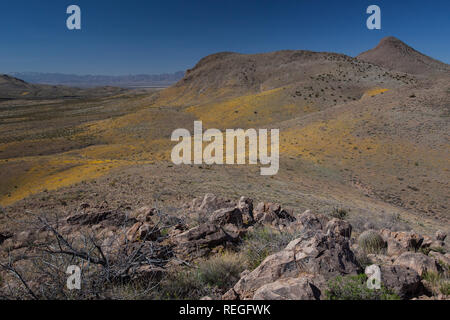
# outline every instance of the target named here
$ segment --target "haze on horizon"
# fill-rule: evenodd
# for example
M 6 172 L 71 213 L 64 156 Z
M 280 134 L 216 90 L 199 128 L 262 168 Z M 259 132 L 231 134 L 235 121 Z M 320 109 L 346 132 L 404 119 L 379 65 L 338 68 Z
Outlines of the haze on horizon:
M 19 0 L 0 4 L 0 35 L 4 44 L 0 54 L 0 73 L 21 72 L 43 72 L 48 73 L 117 75 L 170 73 L 190 68 L 202 57 L 219 51 L 231 51 L 243 53 L 255 53 L 289 49 L 302 49 L 343 53 L 354 56 L 373 47 L 383 37 L 393 35 L 420 51 L 445 63 L 450 63 L 450 51 L 448 15 L 450 3 L 440 0 L 424 5 L 423 1 L 413 0 L 407 4 L 383 0 L 374 2 L 353 0 L 342 2 L 318 1 L 235 1 L 167 1 L 163 2 L 132 0 L 126 2 L 100 0 L 95 2 L 86 0 L 68 1 L 35 1 Z M 82 31 L 71 31 L 66 28 L 66 7 L 71 4 L 80 5 L 82 12 Z M 369 30 L 365 27 L 366 9 L 371 4 L 380 5 L 382 12 L 382 30 Z

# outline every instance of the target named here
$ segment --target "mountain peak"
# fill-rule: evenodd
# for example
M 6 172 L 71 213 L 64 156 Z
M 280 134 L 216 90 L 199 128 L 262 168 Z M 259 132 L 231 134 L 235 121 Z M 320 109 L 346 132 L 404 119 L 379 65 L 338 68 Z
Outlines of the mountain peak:
M 434 59 L 423 54 L 414 49 L 396 37 L 390 36 L 382 39 L 376 47 L 360 54 L 357 58 L 361 60 L 381 66 L 390 70 L 394 70 L 414 74 L 430 74 L 450 71 L 449 65 Z

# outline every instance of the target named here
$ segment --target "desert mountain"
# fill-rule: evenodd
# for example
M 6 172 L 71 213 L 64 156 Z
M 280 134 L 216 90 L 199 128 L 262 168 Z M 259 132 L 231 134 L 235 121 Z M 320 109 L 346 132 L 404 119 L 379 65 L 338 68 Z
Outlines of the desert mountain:
M 102 87 L 90 89 L 84 89 L 62 86 L 58 86 L 35 84 L 31 84 L 17 78 L 7 75 L 0 75 L 0 100 L 17 99 L 38 99 L 61 98 L 68 98 L 91 97 L 103 96 L 108 95 L 115 94 L 125 91 L 123 89 L 112 87 Z
M 382 39 L 376 47 L 370 50 L 360 54 L 357 58 L 362 61 L 364 61 L 378 65 L 390 70 L 394 70 L 414 74 L 426 74 L 446 72 L 450 73 L 450 66 L 444 63 L 427 56 L 417 51 L 403 42 L 396 38 L 391 36 Z
M 306 112 L 321 110 L 342 103 L 357 100 L 367 94 L 385 88 L 394 88 L 415 82 L 414 76 L 399 72 L 386 70 L 382 67 L 341 54 L 298 50 L 286 50 L 260 54 L 243 54 L 228 52 L 217 53 L 201 59 L 176 85 L 161 92 L 155 104 L 183 106 L 192 106 L 191 110 L 196 114 L 204 114 L 213 110 L 222 112 L 223 117 L 241 118 L 245 115 L 260 114 L 258 123 L 273 116 L 277 119 L 302 115 Z M 244 123 L 233 124 L 243 126 L 249 122 L 245 119 Z M 224 124 L 222 119 L 215 118 L 219 124 Z M 242 110 L 244 104 L 251 107 Z

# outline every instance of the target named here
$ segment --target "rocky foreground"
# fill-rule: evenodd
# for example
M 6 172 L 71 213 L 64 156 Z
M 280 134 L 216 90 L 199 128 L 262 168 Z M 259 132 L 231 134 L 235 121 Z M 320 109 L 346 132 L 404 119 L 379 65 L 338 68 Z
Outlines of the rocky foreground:
M 77 212 L 65 217 L 35 216 L 33 222 L 16 231 L 0 231 L 0 298 L 12 299 L 76 298 L 80 299 L 127 298 L 177 299 L 191 298 L 239 300 L 253 299 L 449 299 L 450 254 L 446 252 L 445 233 L 437 232 L 434 238 L 412 232 L 368 229 L 352 236 L 352 226 L 345 219 L 345 213 L 317 214 L 308 210 L 297 214 L 274 203 L 253 203 L 252 199 L 241 197 L 237 202 L 220 198 L 212 194 L 207 194 L 201 199 L 196 199 L 171 214 L 163 213 L 159 208 L 143 207 L 134 211 L 129 208 L 108 209 L 107 205 L 93 206 L 82 204 Z M 67 265 L 79 265 L 83 271 L 83 289 L 69 292 L 65 287 Z M 364 276 L 365 266 L 377 264 L 381 270 L 382 290 L 367 289 Z M 186 293 L 197 290 L 197 296 Z

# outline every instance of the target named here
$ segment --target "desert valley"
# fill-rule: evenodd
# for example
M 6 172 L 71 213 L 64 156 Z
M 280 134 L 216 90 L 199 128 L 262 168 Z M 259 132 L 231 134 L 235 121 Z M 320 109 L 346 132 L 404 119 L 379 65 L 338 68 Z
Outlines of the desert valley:
M 450 257 L 445 239 L 450 230 L 450 121 L 450 66 L 420 53 L 395 37 L 387 37 L 373 48 L 355 57 L 335 53 L 289 50 L 258 54 L 223 52 L 204 57 L 176 83 L 164 89 L 125 89 L 114 87 L 82 88 L 34 84 L 6 75 L 0 76 L 0 263 L 0 297 L 57 298 L 99 298 L 214 299 L 318 299 L 342 297 L 334 278 L 360 274 L 366 264 L 375 263 L 381 266 L 388 291 L 373 297 L 448 299 Z M 279 129 L 279 169 L 276 175 L 260 176 L 261 165 L 173 164 L 171 133 L 181 127 L 193 132 L 194 121 L 202 121 L 203 129 Z M 71 259 L 88 271 L 87 291 L 69 292 L 63 288 L 65 265 Z M 292 271 L 292 248 L 308 257 L 300 271 Z M 49 285 L 48 279 L 55 276 L 41 261 L 63 268 L 62 274 Z M 218 282 L 211 270 L 219 270 L 223 265 L 226 281 Z M 40 280 L 29 279 L 31 271 L 40 275 Z M 367 248 L 364 241 L 367 235 L 374 237 Z

